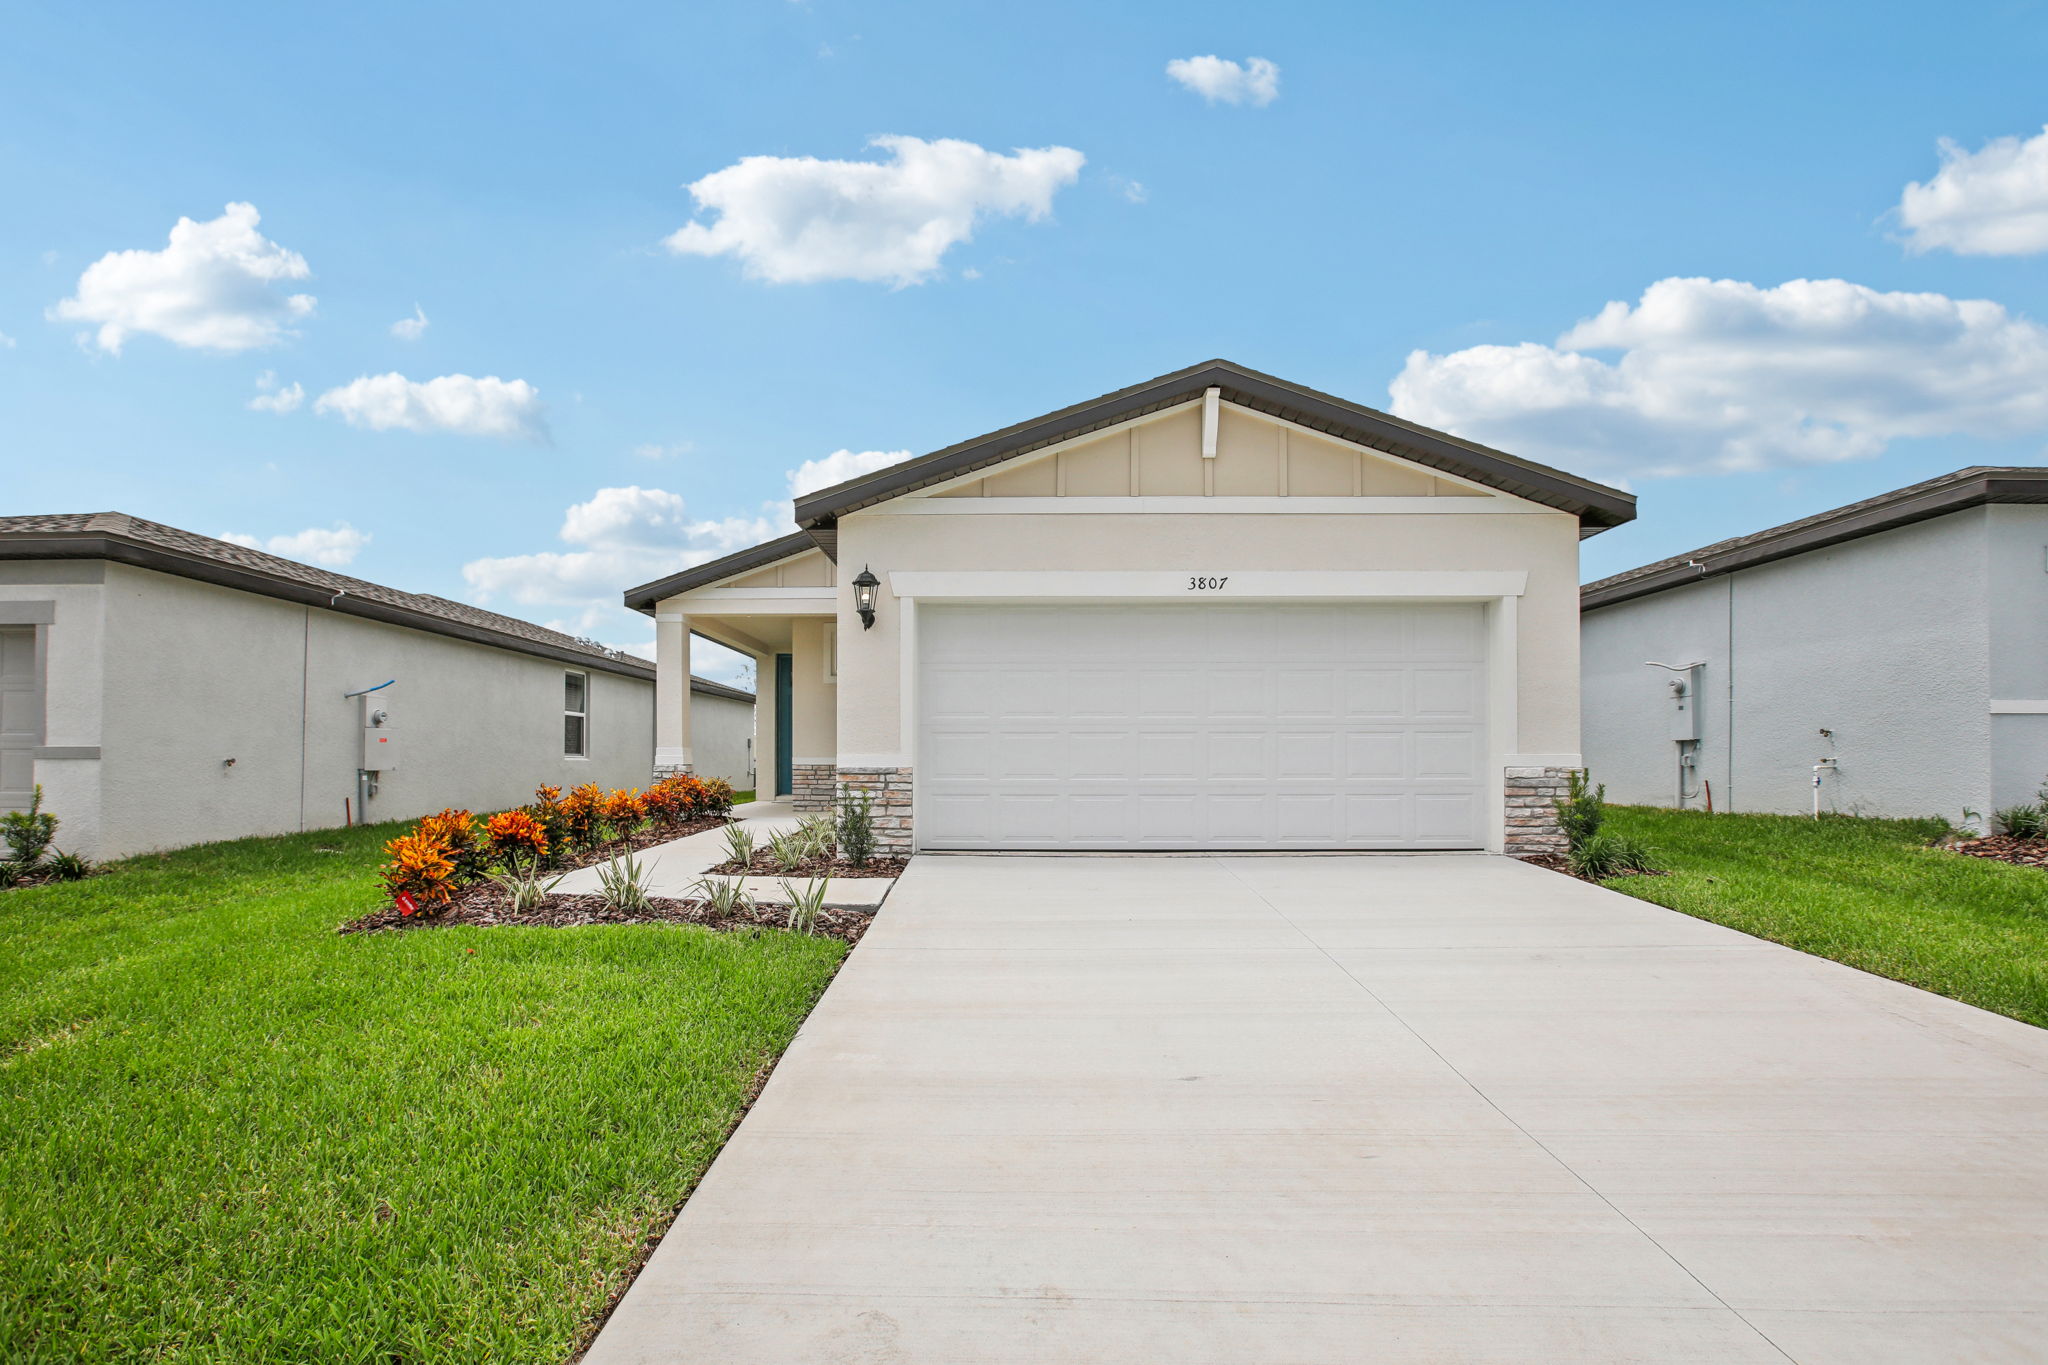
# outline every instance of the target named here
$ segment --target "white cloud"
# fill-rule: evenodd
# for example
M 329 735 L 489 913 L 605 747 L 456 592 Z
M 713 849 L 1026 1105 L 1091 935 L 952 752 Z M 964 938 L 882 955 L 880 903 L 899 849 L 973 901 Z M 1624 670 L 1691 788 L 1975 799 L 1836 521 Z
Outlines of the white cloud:
M 376 430 L 403 429 L 418 432 L 440 432 L 509 438 L 547 439 L 547 428 L 538 390 L 524 381 L 456 374 L 415 382 L 396 372 L 363 377 L 324 393 L 314 402 L 314 412 L 336 414 L 351 425 Z
M 56 303 L 48 312 L 53 319 L 97 324 L 96 345 L 117 355 L 130 335 L 155 334 L 183 347 L 235 352 L 273 344 L 289 334 L 289 325 L 313 312 L 316 299 L 306 294 L 282 295 L 272 286 L 311 277 L 305 258 L 263 237 L 257 229 L 261 217 L 251 203 L 228 203 L 221 217 L 204 223 L 182 217 L 170 232 L 168 246 L 160 251 L 132 250 L 107 253 L 81 273 L 74 296 Z
M 1212 103 L 1268 105 L 1277 97 L 1279 85 L 1279 67 L 1266 58 L 1252 57 L 1243 64 L 1211 55 L 1171 60 L 1165 69 L 1170 78 Z
M 756 517 L 703 518 L 691 516 L 682 497 L 664 490 L 630 486 L 599 489 L 589 501 L 568 508 L 558 538 L 577 549 L 473 560 L 463 567 L 464 578 L 482 597 L 502 596 L 522 605 L 570 605 L 582 611 L 595 606 L 616 607 L 624 589 L 788 532 L 785 507 L 768 506 Z
M 303 403 L 305 396 L 303 386 L 296 382 L 280 388 L 274 371 L 264 371 L 255 382 L 260 393 L 245 404 L 250 410 L 265 411 L 281 415 L 297 410 Z
M 872 141 L 890 157 L 885 161 L 849 161 L 763 156 L 747 157 L 688 185 L 700 213 L 715 213 L 714 223 L 691 222 L 664 240 L 675 254 L 736 256 L 748 277 L 775 283 L 806 283 L 839 279 L 911 285 L 932 277 L 949 249 L 970 239 L 978 223 L 987 216 L 1020 216 L 1036 222 L 1049 214 L 1055 192 L 1076 180 L 1086 158 L 1077 150 L 1058 146 L 999 154 L 962 140 L 885 136 Z
M 789 495 L 792 499 L 907 460 L 913 454 L 908 450 L 886 451 L 855 451 L 840 449 L 827 456 L 805 462 L 787 474 Z
M 14 349 L 18 344 L 15 338 L 3 332 L 0 332 L 0 349 Z
M 416 303 L 414 315 L 395 321 L 389 329 L 392 336 L 409 341 L 416 340 L 426 332 L 431 324 L 422 307 Z
M 241 533 L 223 533 L 219 538 L 235 544 L 266 551 L 285 558 L 332 568 L 347 566 L 371 539 L 371 535 L 343 522 L 329 528 L 310 528 L 296 533 L 271 537 L 267 540 Z
M 668 444 L 656 443 L 645 443 L 634 446 L 631 453 L 640 458 L 655 461 L 686 456 L 696 450 L 693 442 L 686 440 Z
M 1956 435 L 2003 436 L 2048 430 L 2048 330 L 1986 300 L 1959 300 L 1932 293 L 1885 293 L 1840 280 L 1795 280 L 1769 289 L 1733 280 L 1668 278 L 1650 286 L 1636 305 L 1614 301 L 1552 344 L 1486 345 L 1441 355 L 1416 350 L 1390 386 L 1395 414 L 1583 473 L 1613 477 L 1743 470 L 1874 457 L 1894 439 Z
M 2048 125 L 2040 134 L 2025 140 L 2010 136 L 1994 139 L 1972 154 L 1946 138 L 1939 144 L 1942 167 L 1928 182 L 1907 184 L 1896 212 L 1899 222 L 1908 230 L 1907 243 L 1914 252 L 1941 249 L 1968 255 L 2025 255 L 2048 251 Z

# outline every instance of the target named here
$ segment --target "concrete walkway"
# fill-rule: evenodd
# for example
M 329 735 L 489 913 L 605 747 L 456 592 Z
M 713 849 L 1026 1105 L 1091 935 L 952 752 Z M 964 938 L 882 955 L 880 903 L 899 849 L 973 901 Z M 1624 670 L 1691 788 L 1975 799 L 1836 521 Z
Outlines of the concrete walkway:
M 589 1365 L 665 1362 L 1094 1363 L 1779 1362 L 2037 1362 L 2048 1358 L 2048 1033 L 1517 863 L 1478 856 L 1130 859 L 922 857 L 915 862 L 587 1358 Z
M 651 896 L 684 899 L 694 896 L 694 888 L 709 869 L 728 861 L 725 826 L 651 846 L 634 855 L 645 866 L 645 880 Z M 871 910 L 881 905 L 896 883 L 893 878 L 831 878 L 824 905 L 834 908 Z M 771 834 L 797 828 L 801 816 L 787 803 L 755 802 L 734 807 L 732 815 L 755 834 L 757 847 L 765 847 Z M 596 894 L 601 890 L 597 864 L 565 874 L 556 889 L 561 894 Z M 761 902 L 786 903 L 780 879 L 771 875 L 742 877 L 744 889 Z M 799 889 L 811 879 L 798 876 L 787 879 Z

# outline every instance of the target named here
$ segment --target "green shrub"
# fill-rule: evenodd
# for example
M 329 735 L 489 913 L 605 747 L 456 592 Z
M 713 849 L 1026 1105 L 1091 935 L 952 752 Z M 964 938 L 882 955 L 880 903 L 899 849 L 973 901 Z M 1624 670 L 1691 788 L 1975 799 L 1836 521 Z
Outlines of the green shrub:
M 1567 855 L 1568 866 L 1574 874 L 1587 879 L 1598 880 L 1625 874 L 1653 873 L 1662 870 L 1645 844 L 1629 836 L 1601 831 L 1574 846 Z
M 1994 811 L 1994 818 L 2005 834 L 2012 837 L 2028 839 L 2039 838 L 2048 826 L 2048 812 L 2041 804 L 2022 804 Z
M 1560 827 L 1567 840 L 1569 848 L 1574 851 L 1598 835 L 1605 818 L 1605 785 L 1592 786 L 1587 770 L 1573 770 L 1567 773 L 1568 793 L 1566 799 L 1553 802 L 1558 815 Z
M 788 927 L 794 932 L 813 935 L 821 913 L 828 884 L 827 879 L 814 879 L 801 890 L 796 889 L 785 879 L 778 884 L 789 901 Z
M 874 835 L 871 808 L 872 796 L 867 790 L 847 794 L 841 801 L 837 822 L 836 841 L 840 853 L 855 867 L 866 867 L 874 855 Z
M 646 867 L 640 860 L 630 854 L 597 866 L 601 898 L 606 906 L 615 911 L 627 913 L 643 913 L 651 909 L 646 879 Z
M 91 875 L 93 869 L 91 863 L 80 854 L 69 852 L 53 852 L 44 864 L 44 868 L 58 880 L 63 881 L 81 880 Z
M 25 869 L 32 869 L 39 863 L 50 846 L 59 823 L 57 817 L 41 811 L 42 791 L 40 784 L 35 784 L 31 805 L 27 811 L 12 811 L 0 816 L 0 838 L 4 838 L 11 854 L 11 861 Z

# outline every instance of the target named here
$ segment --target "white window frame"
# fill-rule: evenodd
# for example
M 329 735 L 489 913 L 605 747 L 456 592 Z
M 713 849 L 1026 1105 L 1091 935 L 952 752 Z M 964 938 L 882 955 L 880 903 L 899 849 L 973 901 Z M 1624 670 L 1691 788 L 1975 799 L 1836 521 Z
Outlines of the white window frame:
M 566 725 L 563 755 L 565 759 L 588 760 L 590 745 L 591 676 L 588 671 L 564 670 L 565 693 L 563 700 L 563 720 L 571 716 L 577 717 L 583 722 L 580 728 L 581 750 L 574 753 L 567 748 L 566 737 Z M 581 677 L 583 709 L 579 712 L 567 706 L 566 685 L 570 677 Z

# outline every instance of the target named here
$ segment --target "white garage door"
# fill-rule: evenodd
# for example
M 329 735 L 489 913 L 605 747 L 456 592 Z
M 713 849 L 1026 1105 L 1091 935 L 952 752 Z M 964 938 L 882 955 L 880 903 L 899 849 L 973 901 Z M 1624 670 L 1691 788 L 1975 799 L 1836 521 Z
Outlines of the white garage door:
M 916 764 L 920 842 L 930 848 L 1052 849 L 1473 848 L 1484 843 L 1484 626 L 1478 605 L 1190 605 L 933 607 L 921 611 L 920 733 Z

